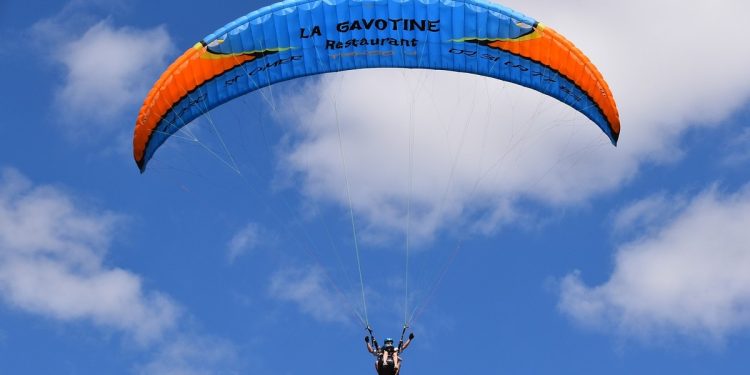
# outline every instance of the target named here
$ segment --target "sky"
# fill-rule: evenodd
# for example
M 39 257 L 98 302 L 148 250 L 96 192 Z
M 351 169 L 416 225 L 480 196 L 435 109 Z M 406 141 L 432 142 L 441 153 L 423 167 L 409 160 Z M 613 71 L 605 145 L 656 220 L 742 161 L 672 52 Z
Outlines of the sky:
M 2 84 L 0 136 L 0 372 L 12 374 L 356 374 L 375 373 L 362 339 L 368 322 L 378 338 L 399 337 L 405 320 L 417 337 L 405 355 L 403 374 L 589 374 L 742 374 L 750 365 L 750 203 L 750 53 L 741 24 L 727 16 L 750 13 L 750 2 L 735 0 L 684 3 L 679 1 L 507 0 L 502 3 L 554 27 L 587 54 L 608 80 L 621 112 L 622 132 L 617 148 L 585 117 L 540 93 L 495 80 L 450 72 L 362 70 L 287 81 L 245 96 L 212 111 L 169 140 L 141 175 L 132 158 L 131 137 L 138 110 L 151 85 L 181 52 L 231 20 L 270 3 L 258 1 L 224 1 L 219 5 L 193 1 L 78 0 L 35 3 L 12 0 L 0 2 L 0 80 Z

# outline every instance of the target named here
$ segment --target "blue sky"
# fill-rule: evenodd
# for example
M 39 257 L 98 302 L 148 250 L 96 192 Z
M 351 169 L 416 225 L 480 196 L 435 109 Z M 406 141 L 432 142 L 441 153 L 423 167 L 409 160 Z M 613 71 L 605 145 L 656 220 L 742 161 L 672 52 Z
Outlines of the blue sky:
M 349 209 L 353 214 L 361 260 L 367 316 L 379 337 L 398 335 L 406 314 L 417 337 L 406 355 L 404 374 L 633 373 L 740 374 L 748 368 L 750 313 L 750 109 L 750 58 L 741 24 L 727 21 L 727 15 L 750 13 L 747 2 L 726 0 L 689 5 L 640 1 L 507 1 L 503 4 L 548 23 L 579 46 L 603 72 L 617 98 L 623 126 L 617 149 L 585 118 L 551 99 L 499 81 L 443 72 L 361 71 L 294 80 L 242 97 L 195 122 L 159 151 L 142 176 L 132 160 L 130 140 L 137 111 L 151 84 L 178 54 L 225 23 L 269 3 L 227 1 L 218 6 L 200 2 L 75 0 L 44 5 L 9 0 L 0 4 L 0 76 L 3 83 L 0 153 L 0 372 L 15 374 L 223 374 L 374 373 L 362 340 L 364 315 Z

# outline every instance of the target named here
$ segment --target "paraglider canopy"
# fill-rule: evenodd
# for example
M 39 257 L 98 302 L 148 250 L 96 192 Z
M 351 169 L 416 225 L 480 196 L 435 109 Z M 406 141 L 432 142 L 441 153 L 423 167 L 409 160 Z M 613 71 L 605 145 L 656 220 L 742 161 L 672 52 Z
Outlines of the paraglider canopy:
M 500 5 L 476 0 L 287 0 L 249 13 L 208 35 L 178 58 L 162 75 L 148 94 L 137 118 L 133 141 L 134 159 L 142 172 L 156 151 L 167 139 L 193 120 L 223 103 L 263 87 L 299 77 L 354 69 L 375 68 L 404 68 L 446 70 L 481 75 L 519 84 L 559 100 L 587 116 L 616 144 L 620 130 L 619 114 L 612 94 L 604 78 L 584 54 L 560 34 L 534 19 Z

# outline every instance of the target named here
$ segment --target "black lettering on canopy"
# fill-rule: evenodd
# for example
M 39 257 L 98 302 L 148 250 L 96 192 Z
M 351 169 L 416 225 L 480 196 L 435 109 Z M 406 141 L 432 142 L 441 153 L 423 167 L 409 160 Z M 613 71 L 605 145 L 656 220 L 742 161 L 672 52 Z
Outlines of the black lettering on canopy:
M 337 24 L 335 29 L 339 32 L 348 32 L 354 30 L 377 30 L 381 31 L 388 30 L 397 31 L 401 30 L 406 31 L 421 31 L 436 32 L 440 31 L 440 20 L 412 19 L 393 19 L 373 18 L 367 19 L 363 18 L 349 21 L 344 21 Z M 301 36 L 308 37 L 315 35 L 315 31 L 316 27 L 320 33 L 319 26 L 314 26 L 311 33 L 307 34 L 305 30 L 301 30 Z

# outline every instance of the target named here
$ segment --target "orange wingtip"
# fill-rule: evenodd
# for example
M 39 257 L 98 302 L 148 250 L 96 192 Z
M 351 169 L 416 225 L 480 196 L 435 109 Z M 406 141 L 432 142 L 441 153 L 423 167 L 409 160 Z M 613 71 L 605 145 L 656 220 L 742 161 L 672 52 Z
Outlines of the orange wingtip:
M 213 78 L 245 62 L 250 61 L 256 58 L 256 54 L 243 54 L 221 55 L 211 53 L 203 44 L 197 43 L 173 62 L 154 85 L 146 97 L 138 115 L 135 127 L 133 141 L 133 150 L 135 161 L 143 171 L 146 145 L 159 122 L 176 104 L 191 92 Z
M 594 102 L 601 110 L 609 124 L 613 140 L 616 144 L 620 131 L 620 124 L 619 113 L 614 98 L 608 85 L 602 75 L 590 60 L 574 45 L 564 37 L 553 29 L 539 23 L 534 32 L 523 38 L 516 40 L 510 40 L 506 39 L 489 42 L 488 46 L 500 49 L 533 60 L 550 67 L 569 79 L 581 88 Z

